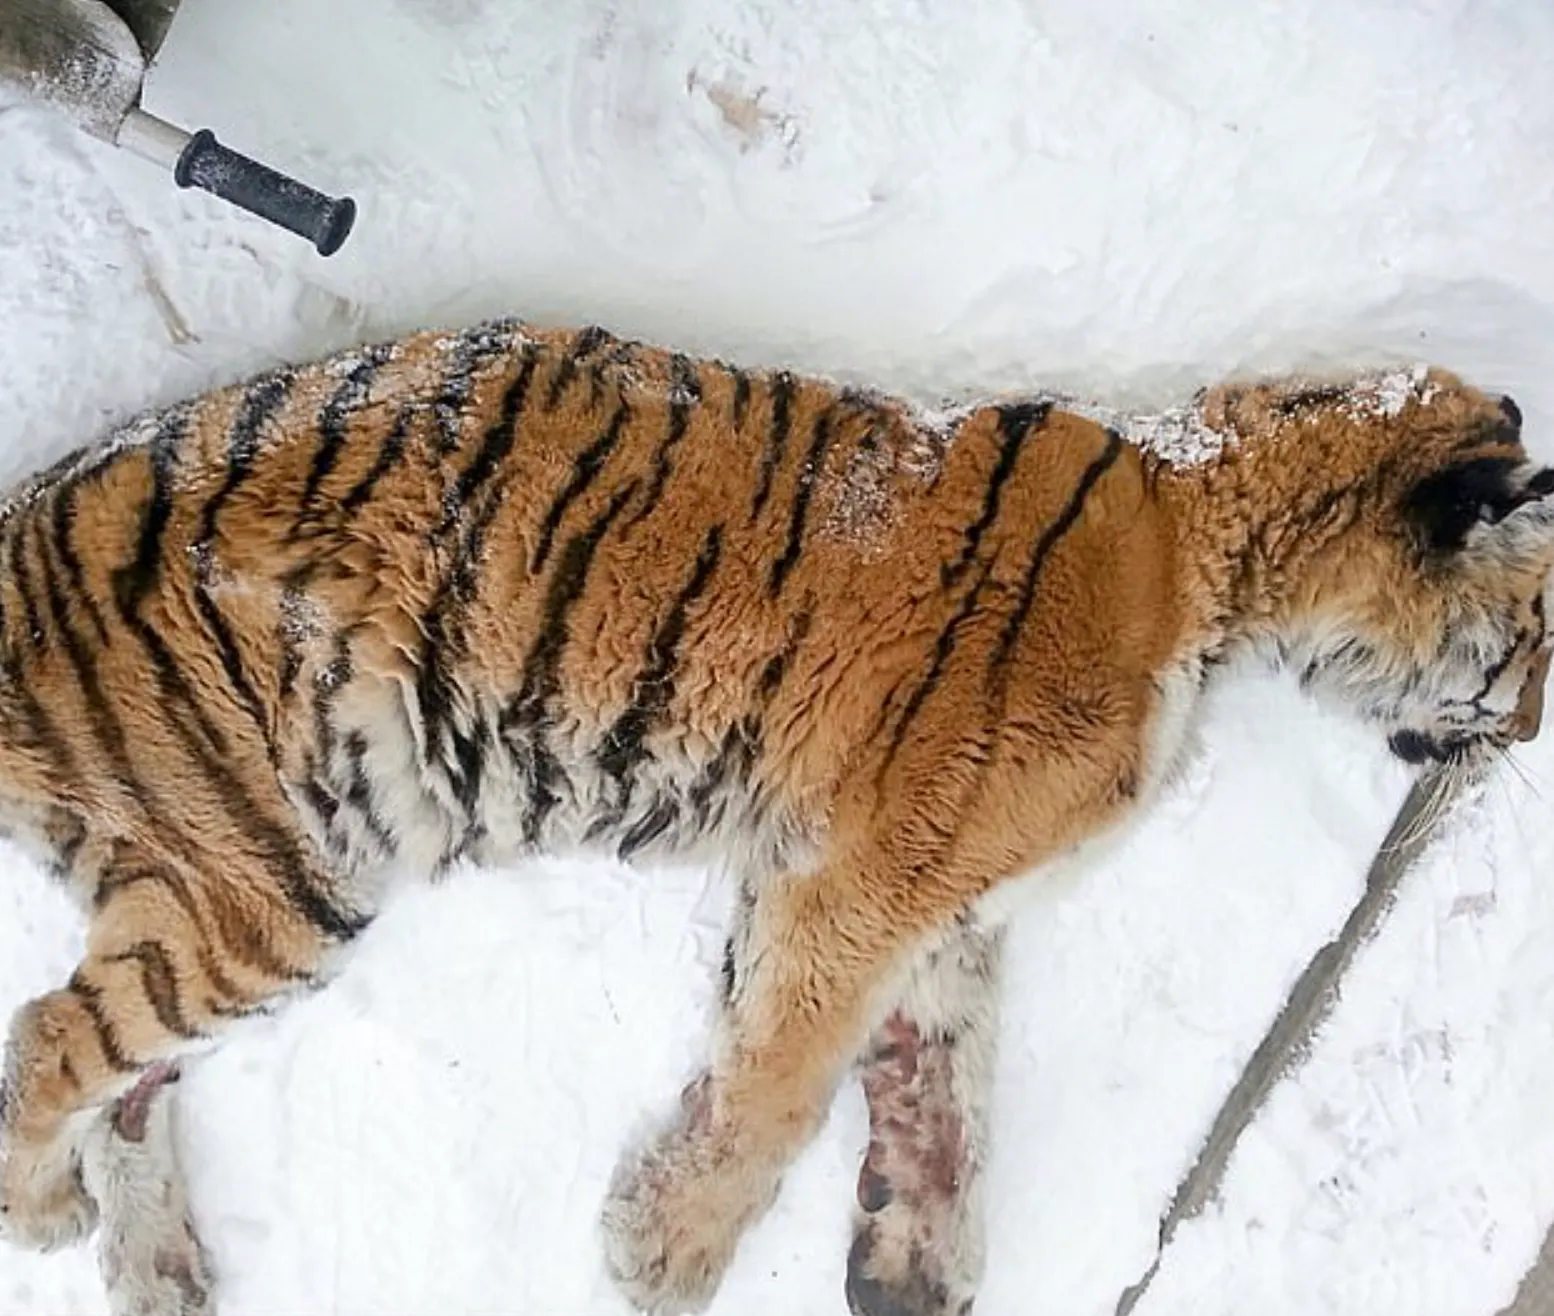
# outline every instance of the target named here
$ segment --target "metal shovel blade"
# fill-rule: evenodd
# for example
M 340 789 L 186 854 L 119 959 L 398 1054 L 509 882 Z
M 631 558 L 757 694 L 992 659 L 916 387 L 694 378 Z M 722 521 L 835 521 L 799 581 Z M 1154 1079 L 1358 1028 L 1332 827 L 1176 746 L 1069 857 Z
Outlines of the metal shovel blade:
M 146 68 L 145 55 L 129 27 L 101 0 L 6 0 L 0 8 L 0 80 L 10 82 L 30 96 L 56 106 L 89 133 L 112 144 L 121 124 L 138 104 Z

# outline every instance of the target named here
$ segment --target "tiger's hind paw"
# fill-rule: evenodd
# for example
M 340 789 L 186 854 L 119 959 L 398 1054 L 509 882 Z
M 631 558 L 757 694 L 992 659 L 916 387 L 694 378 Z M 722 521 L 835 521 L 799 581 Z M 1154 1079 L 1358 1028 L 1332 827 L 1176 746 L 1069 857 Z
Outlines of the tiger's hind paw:
M 44 1163 L 54 1157 L 28 1155 L 20 1148 L 8 1151 L 0 1196 L 0 1237 L 20 1246 L 46 1253 L 78 1242 L 88 1236 L 97 1223 L 96 1206 L 82 1187 L 76 1168 L 68 1163 L 62 1167 L 49 1167 Z
M 911 1248 L 903 1252 L 884 1245 L 873 1221 L 866 1221 L 858 1227 L 848 1256 L 845 1292 L 852 1316 L 970 1316 L 975 1294 L 949 1283 L 921 1252 Z
M 46 1143 L 30 1143 L 10 1134 L 0 1135 L 0 1237 L 17 1245 L 40 1251 L 50 1251 L 75 1243 L 87 1236 L 97 1222 L 96 1206 L 83 1184 L 79 1148 L 75 1139 L 62 1132 Z
M 639 1310 L 661 1316 L 700 1312 L 711 1303 L 745 1228 L 769 1206 L 777 1191 L 777 1177 L 742 1161 L 732 1141 L 711 1128 L 709 1082 L 705 1078 L 685 1089 L 682 1119 L 635 1156 L 626 1158 L 619 1167 L 601 1215 L 607 1266 L 616 1285 Z

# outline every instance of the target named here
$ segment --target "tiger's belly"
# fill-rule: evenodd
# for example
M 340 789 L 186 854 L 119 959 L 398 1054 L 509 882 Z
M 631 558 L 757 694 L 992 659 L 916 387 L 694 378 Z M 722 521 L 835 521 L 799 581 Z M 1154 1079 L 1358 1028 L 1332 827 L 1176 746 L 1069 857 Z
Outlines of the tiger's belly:
M 459 860 L 503 866 L 537 854 L 591 853 L 627 860 L 721 858 L 746 872 L 791 867 L 806 853 L 808 834 L 774 783 L 763 774 L 756 732 L 736 721 L 716 737 L 697 736 L 674 726 L 657 727 L 638 744 L 622 745 L 609 729 L 561 704 L 540 720 L 515 720 L 497 703 L 462 689 L 431 717 L 411 680 L 357 678 L 315 696 L 310 715 L 295 722 L 283 760 L 282 783 L 303 827 L 333 869 L 350 877 L 365 894 L 396 879 L 426 877 Z

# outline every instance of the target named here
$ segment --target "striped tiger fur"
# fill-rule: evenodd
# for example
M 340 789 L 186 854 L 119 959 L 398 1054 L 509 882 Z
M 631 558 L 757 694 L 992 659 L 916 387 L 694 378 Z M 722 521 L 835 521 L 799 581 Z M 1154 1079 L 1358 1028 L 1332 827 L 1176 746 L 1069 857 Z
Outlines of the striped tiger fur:
M 395 885 L 453 864 L 590 848 L 629 858 L 700 853 L 730 860 L 740 880 L 710 1061 L 661 1135 L 625 1157 L 604 1205 L 607 1266 L 638 1307 L 657 1312 L 700 1309 L 851 1063 L 861 1063 L 872 1120 L 847 1283 L 849 1305 L 868 1316 L 967 1311 L 983 1265 L 980 1195 L 1002 924 L 1018 877 L 1074 861 L 1141 811 L 1177 758 L 1207 677 L 1237 652 L 1262 652 L 1375 724 L 1405 759 L 1468 763 L 1535 732 L 1549 649 L 1545 603 L 1554 556 L 1553 473 L 1528 463 L 1516 409 L 1436 370 L 1324 385 L 1296 380 L 1217 386 L 1154 433 L 1199 444 L 1136 444 L 1125 420 L 1042 396 L 989 404 L 931 421 L 901 402 L 786 372 L 750 372 L 622 340 L 596 328 L 563 332 L 498 321 L 455 334 L 428 332 L 263 376 L 142 418 L 19 489 L 0 516 L 0 799 L 19 834 L 40 843 L 89 915 L 87 952 L 67 984 L 19 1009 L 10 1031 L 0 1152 L 4 1233 L 21 1243 L 56 1245 L 108 1219 L 105 1265 L 116 1311 L 211 1311 L 211 1277 L 184 1205 L 166 1106 L 177 1062 L 213 1046 L 230 1023 L 325 983 Z

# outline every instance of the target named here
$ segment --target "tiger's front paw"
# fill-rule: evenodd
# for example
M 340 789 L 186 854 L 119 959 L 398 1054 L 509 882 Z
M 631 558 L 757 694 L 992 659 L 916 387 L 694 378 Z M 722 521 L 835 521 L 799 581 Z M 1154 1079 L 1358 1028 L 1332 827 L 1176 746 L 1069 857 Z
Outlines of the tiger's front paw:
M 713 1298 L 746 1228 L 771 1205 L 779 1184 L 778 1176 L 742 1156 L 732 1131 L 718 1131 L 711 1120 L 708 1082 L 705 1078 L 685 1091 L 683 1118 L 644 1150 L 621 1161 L 601 1215 L 607 1266 L 616 1285 L 639 1310 L 659 1316 L 703 1311 Z

